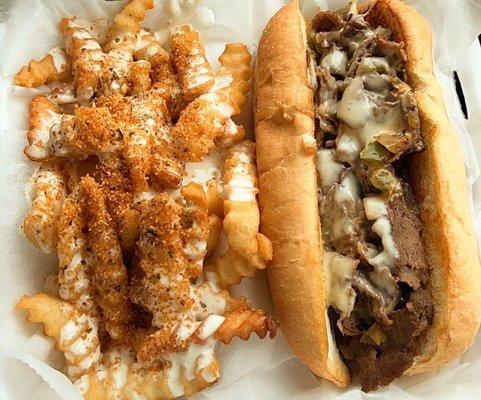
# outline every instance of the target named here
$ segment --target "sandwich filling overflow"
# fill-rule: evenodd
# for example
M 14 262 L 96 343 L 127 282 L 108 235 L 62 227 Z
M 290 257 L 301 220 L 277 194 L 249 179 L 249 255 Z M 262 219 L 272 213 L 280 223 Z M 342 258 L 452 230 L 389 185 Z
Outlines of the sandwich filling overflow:
M 341 354 L 349 367 L 360 379 L 363 390 L 369 391 L 388 384 L 409 368 L 419 351 L 420 338 L 432 321 L 433 307 L 430 292 L 426 289 L 429 272 L 420 236 L 422 226 L 418 214 L 418 208 L 404 174 L 403 163 L 410 153 L 423 151 L 418 111 L 413 91 L 407 83 L 404 65 L 406 58 L 402 43 L 393 42 L 390 30 L 367 23 L 369 12 L 360 15 L 354 1 L 348 12 L 320 12 L 314 17 L 308 37 L 310 48 L 308 56 L 310 81 L 315 91 L 315 105 L 320 214 L 324 249 L 324 267 L 330 318 Z

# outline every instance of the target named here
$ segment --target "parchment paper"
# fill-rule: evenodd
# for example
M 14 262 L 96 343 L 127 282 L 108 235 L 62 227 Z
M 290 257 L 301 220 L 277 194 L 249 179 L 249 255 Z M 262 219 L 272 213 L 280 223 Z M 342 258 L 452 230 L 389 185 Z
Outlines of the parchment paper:
M 39 327 L 24 322 L 24 316 L 14 313 L 13 308 L 21 294 L 40 292 L 45 277 L 57 270 L 55 256 L 46 256 L 29 244 L 18 228 L 27 208 L 23 187 L 34 166 L 23 156 L 29 99 L 46 89 L 29 90 L 12 87 L 12 75 L 32 58 L 39 58 L 53 46 L 62 42 L 57 28 L 60 17 L 71 15 L 92 19 L 107 19 L 122 7 L 122 2 L 91 0 L 64 1 L 60 0 L 0 0 L 0 53 L 0 232 L 2 277 L 0 281 L 0 400 L 78 400 L 80 396 L 68 379 L 54 368 L 62 368 L 63 357 L 41 333 Z M 481 369 L 481 339 L 459 359 L 436 374 L 431 373 L 398 380 L 388 388 L 366 395 L 355 384 L 348 390 L 340 391 L 328 382 L 318 380 L 295 358 L 287 346 L 281 332 L 274 340 L 252 338 L 246 343 L 239 340 L 218 349 L 223 378 L 215 387 L 193 397 L 197 399 L 255 400 L 274 399 L 340 399 L 345 400 L 371 398 L 380 399 L 481 399 L 481 381 L 478 376 Z M 448 112 L 459 134 L 466 158 L 466 167 L 471 187 L 477 232 L 481 233 L 481 186 L 475 153 L 481 150 L 481 114 L 478 110 L 481 99 L 481 53 L 476 37 L 481 29 L 481 5 L 475 0 L 443 0 L 431 1 L 409 0 L 428 20 L 434 29 L 436 72 L 444 91 Z M 188 5 L 197 1 L 157 0 L 157 8 L 148 14 L 145 24 L 158 32 L 159 37 L 165 37 L 167 27 L 176 23 L 189 21 L 201 31 L 214 63 L 226 42 L 241 41 L 249 45 L 254 54 L 262 30 L 268 20 L 286 1 L 280 0 L 201 0 L 196 9 Z M 253 279 L 245 282 L 236 289 L 237 293 L 247 295 L 253 304 L 273 313 L 265 275 L 260 273 Z M 452 79 L 452 70 L 458 70 L 468 103 L 469 120 L 465 120 L 461 114 Z M 305 16 L 311 16 L 318 7 L 333 9 L 345 5 L 345 1 L 321 0 L 301 1 Z M 170 11 L 177 3 L 183 13 L 176 17 Z M 245 120 L 248 129 L 253 126 L 248 116 Z

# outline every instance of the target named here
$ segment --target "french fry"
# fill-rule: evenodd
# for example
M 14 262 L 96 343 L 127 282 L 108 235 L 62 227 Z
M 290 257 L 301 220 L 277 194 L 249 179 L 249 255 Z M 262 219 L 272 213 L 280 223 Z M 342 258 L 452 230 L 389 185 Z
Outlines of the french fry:
M 92 107 L 80 106 L 74 110 L 74 115 L 63 115 L 59 124 L 54 126 L 50 129 L 50 145 L 55 156 L 62 157 L 83 159 L 91 155 L 103 156 L 104 154 L 119 150 L 124 147 L 137 146 L 142 143 L 150 143 L 150 137 L 155 135 L 162 136 L 162 131 L 169 120 L 168 111 L 162 94 L 155 91 L 149 91 L 132 97 L 123 97 L 119 95 L 104 96 L 99 98 Z M 148 164 L 149 158 L 149 147 L 145 155 L 141 152 L 144 161 Z M 135 156 L 139 152 L 133 151 L 131 155 Z M 132 161 L 139 162 L 139 158 L 137 157 Z
M 245 45 L 233 44 L 227 46 L 220 58 L 221 67 L 218 73 L 215 87 L 208 93 L 203 94 L 191 102 L 181 113 L 179 119 L 172 130 L 172 136 L 177 144 L 177 157 L 186 161 L 200 161 L 216 144 L 220 147 L 227 147 L 242 139 L 244 135 L 244 130 L 233 122 L 231 117 L 239 114 L 242 106 L 245 101 L 245 96 L 249 88 L 248 80 L 252 74 L 250 66 L 250 55 Z M 239 68 L 240 72 L 234 72 L 234 65 L 236 61 L 240 63 Z
M 132 99 L 132 113 L 135 117 L 134 122 L 143 130 L 149 133 L 150 149 L 150 156 L 144 155 L 149 160 L 148 174 L 158 186 L 173 188 L 177 188 L 181 182 L 184 170 L 184 165 L 174 157 L 174 150 L 172 140 L 170 134 L 170 117 L 164 92 L 154 87 L 149 91 Z
M 127 78 L 128 83 L 129 87 L 127 91 L 127 95 L 137 95 L 143 92 L 147 91 L 151 88 L 152 82 L 150 77 L 151 67 L 151 63 L 141 60 L 139 61 L 131 62 L 129 65 L 129 70 Z
M 127 4 L 114 18 L 114 22 L 108 33 L 108 39 L 105 48 L 106 53 L 105 60 L 105 65 L 101 72 L 101 81 L 102 91 L 103 95 L 118 94 L 134 93 L 147 84 L 150 86 L 146 69 L 149 70 L 146 63 L 140 64 L 133 62 L 133 55 L 138 35 L 141 29 L 140 23 L 145 17 L 146 11 L 153 8 L 154 4 L 153 0 L 130 0 Z
M 190 278 L 196 278 L 202 273 L 203 265 L 203 260 L 206 254 L 207 248 L 208 226 L 208 216 L 207 201 L 205 193 L 201 185 L 192 182 L 181 189 L 181 203 L 183 207 L 181 221 L 182 230 L 181 235 L 183 242 L 183 248 L 184 254 L 189 261 L 189 267 L 187 273 Z
M 88 244 L 88 239 L 85 233 L 85 223 L 81 207 L 78 201 L 78 195 L 75 193 L 69 196 L 63 203 L 58 226 L 58 241 L 57 250 L 59 262 L 59 270 L 58 277 L 60 297 L 74 305 L 79 311 L 92 316 L 98 316 L 98 311 L 95 296 L 95 290 L 91 281 L 91 273 L 93 256 Z
M 208 217 L 208 231 L 209 231 L 207 240 L 207 244 L 206 255 L 210 255 L 215 249 L 218 245 L 220 241 L 220 235 L 222 231 L 223 227 L 222 220 L 220 217 L 215 214 L 210 214 Z
M 233 110 L 231 115 L 236 115 L 240 114 L 242 108 L 245 103 L 247 94 L 250 88 L 249 81 L 252 77 L 253 71 L 252 67 L 250 66 L 252 58 L 247 48 L 244 44 L 236 43 L 231 43 L 226 45 L 225 49 L 219 59 L 221 65 L 220 69 L 216 72 L 216 83 L 217 87 L 216 94 L 223 95 Z
M 188 262 L 184 254 L 181 233 L 181 219 L 182 207 L 178 204 L 166 193 L 161 193 L 149 201 L 141 204 L 141 216 L 140 235 L 137 245 L 137 255 L 139 259 L 139 268 L 142 273 L 134 280 L 130 295 L 134 303 L 141 305 L 152 313 L 152 325 L 157 328 L 162 327 L 173 332 L 181 317 L 192 306 L 192 301 L 189 296 L 189 288 L 190 282 L 186 273 Z
M 36 87 L 49 83 L 66 79 L 70 73 L 70 63 L 65 52 L 61 49 L 57 47 L 53 47 L 40 61 L 31 60 L 27 66 L 23 66 L 19 72 L 14 76 L 14 84 L 20 86 L 29 88 Z
M 26 321 L 33 323 L 42 323 L 44 327 L 44 334 L 55 340 L 57 349 L 63 352 L 65 356 L 69 375 L 73 380 L 92 371 L 99 362 L 101 354 L 98 333 L 98 320 L 80 312 L 69 303 L 44 293 L 39 293 L 33 296 L 23 296 L 16 306 L 16 311 L 21 311 L 25 310 L 27 313 Z
M 113 339 L 121 340 L 128 331 L 133 319 L 133 310 L 128 295 L 128 278 L 126 269 L 123 262 L 121 249 L 114 230 L 111 225 L 111 218 L 107 211 L 104 199 L 99 186 L 92 177 L 82 177 L 80 188 L 80 196 L 85 212 L 88 229 L 88 237 L 92 250 L 94 259 L 92 264 L 93 280 L 98 296 L 98 301 L 106 323 L 106 329 Z
M 146 30 L 141 30 L 138 34 L 134 54 L 134 58 L 138 60 L 145 60 L 149 62 L 151 66 L 151 79 L 156 89 L 163 92 L 172 120 L 177 121 L 180 111 L 184 108 L 186 104 L 182 96 L 182 91 L 180 85 L 179 78 L 176 72 L 171 58 L 169 54 L 161 45 L 152 33 Z
M 164 93 L 164 97 L 166 100 L 172 122 L 176 122 L 180 115 L 181 111 L 185 108 L 187 104 L 183 98 L 178 77 L 173 68 L 172 63 L 168 54 L 166 57 L 160 53 L 154 56 L 151 60 L 151 74 L 153 85 L 152 87 Z
M 188 104 L 186 108 L 181 113 L 179 119 L 171 131 L 174 142 L 176 145 L 176 157 L 182 160 L 194 162 L 201 161 L 204 155 L 208 154 L 213 147 L 215 138 L 222 135 L 223 128 L 228 118 L 215 108 L 215 104 L 210 100 L 200 96 Z
M 113 153 L 103 157 L 97 165 L 94 175 L 103 192 L 108 212 L 111 215 L 113 224 L 122 248 L 128 251 L 133 249 L 137 240 L 139 235 L 140 213 L 134 203 L 134 194 L 133 184 L 131 179 L 129 166 L 122 155 L 118 153 Z
M 208 210 L 209 214 L 214 214 L 220 217 L 224 217 L 223 205 L 222 190 L 223 192 L 222 183 L 217 179 L 212 179 L 207 182 L 207 196 Z
M 229 248 L 226 253 L 216 258 L 212 262 L 207 268 L 207 270 L 215 272 L 218 279 L 218 285 L 223 288 L 227 289 L 234 285 L 239 284 L 243 278 L 248 278 L 253 277 L 258 268 L 250 263 L 248 260 Z
M 155 89 L 164 93 L 164 98 L 167 104 L 171 118 L 174 122 L 178 119 L 180 112 L 186 104 L 182 96 L 182 91 L 180 85 L 179 78 L 176 72 L 171 58 L 169 54 L 161 45 L 150 31 L 143 29 L 138 33 L 133 57 L 137 60 L 145 60 L 149 62 L 151 66 L 151 79 Z
M 229 344 L 234 337 L 238 337 L 244 340 L 248 340 L 251 334 L 254 333 L 260 338 L 264 338 L 268 334 L 272 338 L 276 335 L 277 327 L 277 322 L 261 310 L 253 310 L 247 304 L 244 306 L 228 313 L 227 314 L 224 322 L 215 333 L 215 338 L 225 344 Z
M 229 246 L 234 251 L 246 259 L 254 266 L 258 268 L 265 268 L 265 261 L 259 253 L 259 233 L 260 216 L 256 196 L 258 191 L 257 184 L 257 172 L 255 164 L 255 146 L 253 142 L 245 141 L 227 150 L 227 154 L 224 167 L 224 219 L 223 224 Z M 266 243 L 264 236 L 262 240 L 265 247 Z
M 159 54 L 166 58 L 169 58 L 169 54 L 167 52 L 157 40 L 153 34 L 149 30 L 141 29 L 138 33 L 136 37 L 137 40 L 134 49 L 134 58 L 137 60 L 145 60 L 150 62 L 153 58 L 155 56 Z
M 60 164 L 53 162 L 48 162 L 41 165 L 40 167 L 31 177 L 28 185 L 28 189 L 30 201 L 30 208 L 22 224 L 22 228 L 28 240 L 46 254 L 51 254 L 56 252 L 57 248 L 59 218 L 62 205 L 67 195 L 67 190 L 65 178 Z
M 136 36 L 141 29 L 140 23 L 145 18 L 146 12 L 154 7 L 154 0 L 130 0 L 127 4 L 114 18 L 114 22 L 108 33 L 108 41 L 106 47 L 107 52 L 119 49 L 123 51 L 127 47 L 133 54 Z
M 254 163 L 255 155 L 255 145 L 251 142 L 245 141 L 228 149 L 224 166 L 224 214 L 223 227 L 227 238 L 228 248 L 226 253 L 214 260 L 209 269 L 217 272 L 221 287 L 229 287 L 240 282 L 243 277 L 252 277 L 257 269 L 264 269 L 268 260 L 272 259 L 272 246 L 268 238 L 259 233 L 260 216 L 256 198 L 257 188 L 257 171 Z
M 239 43 L 232 43 L 226 45 L 225 49 L 219 60 L 221 67 L 216 73 L 216 84 L 217 88 L 216 93 L 219 98 L 218 103 L 223 105 L 223 107 L 230 110 L 231 116 L 239 115 L 246 100 L 246 96 L 250 89 L 249 80 L 252 78 L 253 70 L 250 65 L 251 61 L 251 56 L 246 46 Z M 221 136 L 216 139 L 216 145 L 221 148 L 226 148 L 240 141 L 244 138 L 245 134 L 243 127 L 236 125 L 230 118 L 225 125 Z
M 211 66 L 207 59 L 204 47 L 201 43 L 199 33 L 189 24 L 179 25 L 170 29 L 169 44 L 172 51 L 173 61 L 180 78 L 182 88 L 183 96 L 186 101 L 191 101 L 202 94 L 207 92 L 213 87 L 215 80 L 215 76 Z
M 141 126 L 133 126 L 128 129 L 123 129 L 124 143 L 123 155 L 129 168 L 132 189 L 135 194 L 147 191 L 149 188 L 148 176 L 151 166 L 152 141 L 150 132 Z
M 106 107 L 93 107 L 79 106 L 74 111 L 74 115 L 63 114 L 60 124 L 53 126 L 50 130 L 50 143 L 53 153 L 56 157 L 69 158 L 84 159 L 91 155 L 99 155 L 119 149 L 123 144 L 119 123 Z
M 79 101 L 88 101 L 94 94 L 100 85 L 100 76 L 105 60 L 105 56 L 100 46 L 85 27 L 87 24 L 83 21 L 73 18 L 63 18 L 60 23 L 60 30 L 65 36 L 66 50 L 72 64 L 72 72 L 74 76 L 74 84 L 76 91 L 76 96 Z
M 44 96 L 35 96 L 30 103 L 29 129 L 27 135 L 28 144 L 25 148 L 24 152 L 29 159 L 33 161 L 44 161 L 49 159 L 52 155 L 50 136 L 50 129 L 61 122 L 62 117 L 60 108 L 54 103 Z
M 173 356 L 167 363 L 168 367 L 135 362 L 134 355 L 125 351 L 120 353 L 113 351 L 105 357 L 106 361 L 97 370 L 85 375 L 75 383 L 85 400 L 101 400 L 109 398 L 122 398 L 126 399 L 143 398 L 151 400 L 164 400 L 173 399 L 180 396 L 189 396 L 213 384 L 220 376 L 217 361 L 212 351 L 202 353 L 195 347 L 190 350 L 189 359 L 193 359 L 192 363 L 183 363 L 179 356 Z M 124 379 L 120 380 L 116 378 L 121 372 Z

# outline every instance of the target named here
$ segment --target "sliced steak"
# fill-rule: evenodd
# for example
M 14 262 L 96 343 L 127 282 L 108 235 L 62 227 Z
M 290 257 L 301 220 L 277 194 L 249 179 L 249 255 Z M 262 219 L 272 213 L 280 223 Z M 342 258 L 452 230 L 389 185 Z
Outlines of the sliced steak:
M 421 289 L 412 293 L 404 308 L 391 313 L 392 324 L 384 327 L 385 340 L 379 346 L 363 343 L 360 336 L 355 337 L 337 336 L 342 341 L 340 348 L 343 356 L 351 369 L 359 378 L 363 391 L 368 392 L 387 385 L 395 379 L 401 376 L 411 365 L 419 350 L 420 339 L 432 320 L 433 314 L 433 306 L 429 290 Z
M 413 196 L 409 187 L 405 184 L 402 196 L 396 196 L 391 202 L 388 209 L 388 216 L 391 226 L 393 238 L 399 253 L 399 257 L 396 262 L 396 266 L 398 270 L 395 274 L 398 280 L 402 281 L 410 285 L 414 290 L 419 287 L 420 282 L 427 282 L 429 267 L 426 261 L 423 245 L 420 234 L 421 233 L 422 225 L 418 215 L 418 208 Z

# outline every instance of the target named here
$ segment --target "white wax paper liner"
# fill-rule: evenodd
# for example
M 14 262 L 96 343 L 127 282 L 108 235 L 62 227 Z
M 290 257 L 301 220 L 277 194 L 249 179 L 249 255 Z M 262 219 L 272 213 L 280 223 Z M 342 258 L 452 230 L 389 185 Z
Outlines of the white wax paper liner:
M 0 282 L 0 308 L 2 312 L 0 348 L 0 399 L 51 400 L 76 400 L 82 398 L 64 374 L 51 367 L 60 368 L 62 357 L 36 326 L 25 323 L 24 316 L 14 313 L 13 306 L 21 294 L 40 291 L 46 276 L 56 270 L 55 258 L 42 255 L 24 239 L 18 228 L 26 209 L 22 186 L 35 166 L 26 161 L 22 153 L 28 121 L 28 103 L 33 95 L 41 93 L 46 89 L 29 90 L 12 87 L 12 75 L 30 59 L 39 57 L 62 40 L 56 27 L 61 16 L 74 15 L 89 19 L 108 19 L 122 7 L 122 2 L 91 0 L 68 1 L 56 0 L 21 0 L 0 3 L 0 16 L 9 5 L 6 22 L 0 24 L 0 178 L 2 186 L 0 193 L 0 231 L 2 278 Z M 259 400 L 270 399 L 334 399 L 339 400 L 368 399 L 481 399 L 481 381 L 478 376 L 481 365 L 481 340 L 477 341 L 461 358 L 439 372 L 399 379 L 388 388 L 369 394 L 362 393 L 356 384 L 342 392 L 328 382 L 317 379 L 294 357 L 281 332 L 275 340 L 253 338 L 247 343 L 235 339 L 229 346 L 220 346 L 218 350 L 223 377 L 216 386 L 197 395 L 195 399 Z M 434 29 L 436 74 L 443 88 L 448 113 L 459 135 L 466 159 L 466 166 L 473 202 L 476 230 L 481 233 L 481 186 L 476 156 L 481 150 L 481 113 L 478 106 L 481 102 L 481 53 L 476 37 L 481 19 L 481 5 L 475 0 L 439 0 L 435 1 L 411 0 L 412 4 L 428 19 Z M 199 2 L 198 9 L 188 5 L 196 1 L 157 0 L 156 9 L 148 13 L 145 24 L 157 31 L 160 38 L 165 38 L 168 26 L 188 20 L 201 31 L 214 64 L 226 41 L 240 41 L 246 43 L 254 53 L 262 30 L 268 20 L 286 1 L 282 0 L 207 0 Z M 240 285 L 236 292 L 247 296 L 253 304 L 273 312 L 268 294 L 265 273 L 260 273 L 256 278 Z M 318 8 L 336 9 L 346 4 L 347 0 L 301 0 L 301 7 L 306 16 L 312 16 Z M 452 77 L 453 70 L 458 70 L 468 104 L 469 120 L 465 120 L 460 110 Z M 169 15 L 169 10 L 175 1 L 182 6 L 183 15 Z M 251 136 L 252 121 L 249 115 L 244 120 Z

